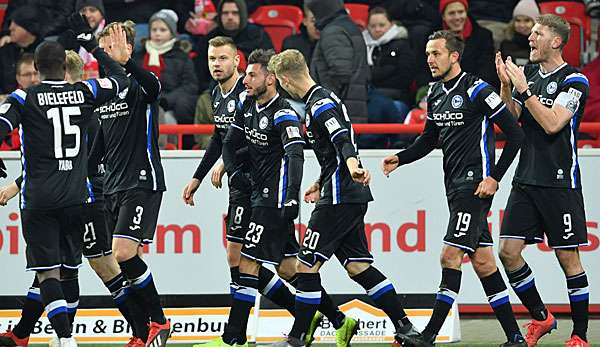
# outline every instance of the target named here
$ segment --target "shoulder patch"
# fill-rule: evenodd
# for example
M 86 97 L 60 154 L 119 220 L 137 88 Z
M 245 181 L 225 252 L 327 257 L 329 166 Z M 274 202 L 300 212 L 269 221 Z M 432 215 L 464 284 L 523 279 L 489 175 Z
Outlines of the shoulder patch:
M 489 96 L 485 98 L 485 101 L 487 104 L 492 110 L 499 106 L 502 102 L 501 98 L 496 92 L 492 91 Z
M 289 126 L 285 128 L 287 133 L 288 139 L 297 138 L 301 138 L 300 131 L 298 127 L 294 126 Z
M 293 109 L 281 109 L 274 114 L 273 121 L 274 125 L 276 125 L 282 122 L 287 121 L 299 121 L 299 118 Z
M 341 103 L 341 100 L 335 93 L 331 92 L 330 95 L 330 97 L 338 103 Z
M 583 94 L 582 93 L 582 92 L 574 88 L 569 88 L 568 93 L 572 95 L 578 99 L 576 100 L 579 100 Z
M 23 90 L 21 89 L 17 89 L 9 95 L 16 99 L 19 103 L 23 105 L 24 104 L 27 97 L 27 93 Z
M 341 126 L 336 118 L 331 118 L 325 122 L 325 125 L 329 133 L 332 134 L 336 131 L 341 128 Z
M 584 84 L 589 87 L 589 82 L 587 78 L 584 74 L 576 72 L 577 73 L 573 73 L 566 76 L 562 84 L 562 85 L 566 85 L 570 83 L 575 83 L 579 82 Z

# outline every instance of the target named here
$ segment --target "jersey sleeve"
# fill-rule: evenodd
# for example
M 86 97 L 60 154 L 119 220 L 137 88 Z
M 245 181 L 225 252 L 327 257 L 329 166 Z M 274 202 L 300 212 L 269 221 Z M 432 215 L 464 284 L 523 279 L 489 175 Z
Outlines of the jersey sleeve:
M 0 136 L 2 138 L 12 131 L 14 129 L 19 126 L 20 122 L 21 112 L 21 107 L 25 104 L 25 100 L 27 96 L 26 91 L 19 89 L 17 89 L 9 95 L 4 103 L 0 107 L 0 127 L 1 131 Z
M 581 73 L 573 73 L 568 75 L 561 84 L 556 99 L 553 103 L 564 107 L 571 112 L 572 115 L 583 113 L 583 105 L 584 105 L 589 93 L 589 82 L 586 76 Z
M 305 142 L 301 131 L 299 117 L 294 110 L 290 109 L 281 109 L 275 113 L 273 122 L 274 126 L 280 129 L 281 140 L 283 144 L 284 149 L 291 145 L 298 144 L 304 146 Z
M 471 102 L 478 106 L 478 108 L 488 119 L 492 119 L 500 114 L 506 107 L 499 94 L 486 82 L 478 79 L 473 86 L 468 89 L 467 93 Z
M 110 78 L 102 78 L 98 79 L 91 79 L 76 83 L 82 85 L 81 88 L 85 91 L 90 94 L 95 106 L 99 106 L 107 102 L 115 97 L 119 94 L 120 90 L 120 86 L 114 79 Z
M 349 158 L 357 156 L 356 150 L 351 140 L 350 135 L 349 122 L 345 122 L 342 115 L 338 112 L 337 104 L 332 100 L 328 98 L 323 98 L 315 103 L 311 108 L 311 112 L 313 120 L 322 126 L 327 132 L 331 141 L 338 152 L 342 154 L 345 161 Z

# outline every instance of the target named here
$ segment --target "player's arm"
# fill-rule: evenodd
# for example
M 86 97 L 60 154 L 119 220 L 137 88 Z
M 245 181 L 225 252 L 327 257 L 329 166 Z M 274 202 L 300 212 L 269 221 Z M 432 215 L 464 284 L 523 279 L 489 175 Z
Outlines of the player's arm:
M 230 125 L 227 133 L 224 139 L 223 139 L 222 154 L 223 161 L 226 173 L 228 174 L 229 186 L 242 188 L 249 183 L 247 180 L 245 175 L 241 172 L 236 172 L 236 156 L 237 150 L 244 146 L 245 142 L 243 120 L 243 116 L 241 112 L 237 112 L 235 119 Z
M 200 162 L 190 182 L 184 187 L 183 196 L 184 203 L 194 207 L 195 204 L 193 198 L 195 193 L 199 187 L 201 182 L 220 157 L 221 156 L 223 143 L 221 137 L 217 132 L 216 126 L 213 133 L 213 134 L 207 147 L 205 153 Z
M 577 74 L 582 76 L 578 82 L 563 83 L 563 88 L 559 88 L 558 95 L 554 101 L 553 106 L 549 108 L 543 105 L 536 96 L 529 97 L 525 102 L 525 106 L 548 135 L 552 135 L 560 132 L 563 128 L 569 124 L 574 115 L 581 113 L 580 107 L 581 103 L 580 100 L 583 96 L 587 96 L 588 87 L 589 83 L 583 74 Z
M 101 166 L 105 153 L 105 147 L 103 131 L 102 127 L 100 126 L 97 131 L 94 139 L 93 140 L 92 146 L 88 155 L 88 171 L 90 175 L 97 175 L 102 171 Z
M 511 114 L 517 118 L 519 118 L 522 110 L 521 105 L 515 101 L 513 94 L 513 87 L 510 78 L 507 73 L 506 68 L 506 64 L 503 62 L 502 57 L 500 52 L 497 52 L 495 57 L 496 71 L 501 83 L 500 92 L 500 96 L 502 100 Z M 510 57 L 507 59 L 511 59 Z
M 499 126 L 506 137 L 506 144 L 494 168 L 490 173 L 490 178 L 493 179 L 496 187 L 493 192 L 497 189 L 497 184 L 502 178 L 515 158 L 520 148 L 524 138 L 524 134 L 517 122 L 496 92 L 488 84 L 474 96 L 478 105 L 479 110 L 490 120 Z
M 18 127 L 20 123 L 21 107 L 25 102 L 27 96 L 25 91 L 18 89 L 9 95 L 7 99 L 0 107 L 0 139 L 5 137 L 17 127 Z M 2 159 L 0 157 L 0 178 L 7 178 L 6 167 Z
M 303 172 L 303 166 L 304 160 L 303 151 L 305 143 L 302 134 L 298 115 L 292 109 L 282 109 L 274 114 L 274 125 L 279 129 L 281 139 L 287 159 L 288 171 L 288 177 L 286 191 L 286 198 L 284 202 L 283 213 L 285 218 L 294 219 L 298 216 L 299 206 L 299 195 Z
M 142 90 L 146 97 L 145 96 L 146 101 L 151 102 L 157 100 L 160 95 L 161 91 L 161 85 L 159 79 L 151 72 L 146 70 L 141 67 L 131 59 L 129 59 L 124 66 L 126 72 L 131 74 L 140 85 Z
M 351 140 L 350 135 L 351 131 L 342 120 L 342 116 L 338 113 L 332 100 L 325 100 L 313 114 L 313 118 L 326 129 L 336 150 L 343 158 L 354 181 L 367 185 L 369 182 L 369 175 L 368 171 L 361 167 L 356 149 Z

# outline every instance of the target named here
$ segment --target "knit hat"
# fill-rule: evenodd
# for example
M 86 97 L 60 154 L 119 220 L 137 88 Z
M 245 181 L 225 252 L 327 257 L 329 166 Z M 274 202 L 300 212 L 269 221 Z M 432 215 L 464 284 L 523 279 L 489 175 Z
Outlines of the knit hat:
M 535 19 L 540 15 L 540 12 L 538 6 L 534 0 L 521 0 L 514 9 L 513 14 L 513 18 L 517 16 L 526 16 Z
M 33 35 L 37 37 L 43 36 L 43 32 L 42 21 L 39 17 L 39 12 L 36 7 L 29 5 L 25 5 L 27 6 L 20 7 L 13 13 L 10 19 L 16 24 L 20 26 Z
M 177 37 L 177 28 L 178 16 L 173 10 L 169 9 L 163 9 L 151 15 L 149 22 L 150 27 L 152 23 L 157 20 L 162 20 L 166 24 L 170 31 L 173 37 Z
M 439 9 L 440 14 L 443 14 L 445 10 L 446 7 L 450 4 L 456 2 L 462 3 L 467 11 L 469 7 L 468 0 L 440 0 Z
M 105 13 L 105 9 L 103 4 L 103 0 L 77 0 L 76 3 L 76 10 L 77 12 L 81 11 L 81 9 L 87 6 L 94 7 L 98 9 L 101 13 L 103 17 L 106 17 Z

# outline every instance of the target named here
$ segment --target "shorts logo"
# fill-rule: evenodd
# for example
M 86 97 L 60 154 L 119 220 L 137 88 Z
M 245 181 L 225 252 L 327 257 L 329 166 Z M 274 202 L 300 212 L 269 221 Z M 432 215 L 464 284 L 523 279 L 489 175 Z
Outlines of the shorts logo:
M 142 169 L 143 170 L 140 170 L 139 176 L 139 180 L 142 181 L 146 181 L 147 179 L 147 174 L 146 170 Z
M 563 169 L 558 169 L 557 171 L 556 178 L 557 180 L 561 180 L 564 179 L 564 173 Z
M 230 100 L 227 105 L 227 109 L 230 113 L 234 111 L 235 109 L 235 102 L 234 100 Z
M 268 125 L 268 121 L 267 117 L 264 117 L 260 119 L 259 124 L 259 128 L 264 130 L 265 129 L 266 129 Z
M 463 98 L 459 95 L 455 95 L 452 99 L 451 103 L 453 108 L 458 108 L 462 106 L 463 104 Z
M 548 94 L 554 94 L 557 90 L 558 87 L 556 82 L 554 81 L 550 83 L 547 86 L 546 90 Z

